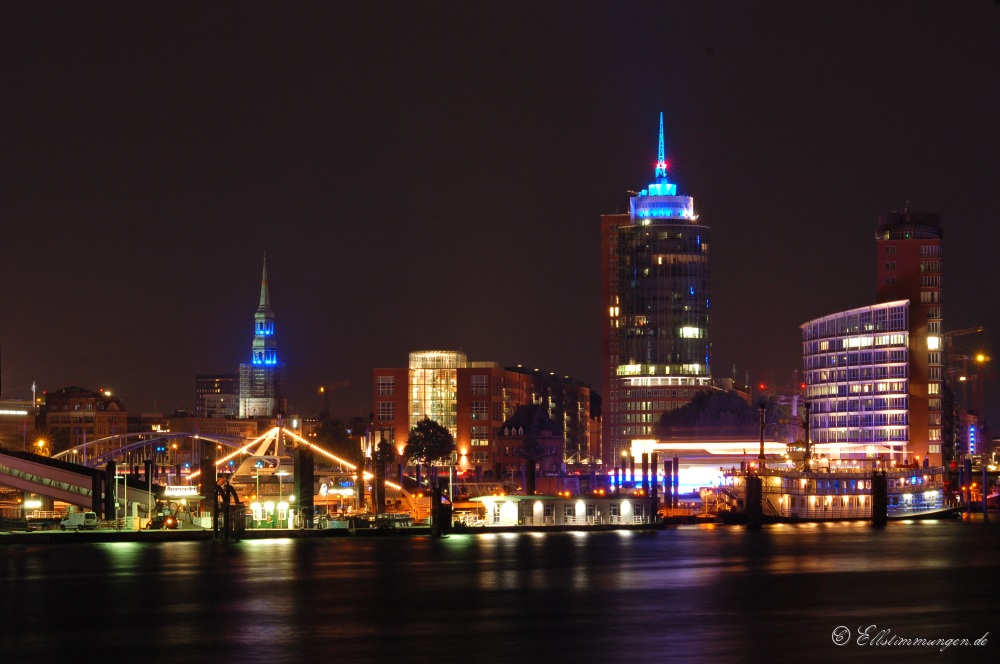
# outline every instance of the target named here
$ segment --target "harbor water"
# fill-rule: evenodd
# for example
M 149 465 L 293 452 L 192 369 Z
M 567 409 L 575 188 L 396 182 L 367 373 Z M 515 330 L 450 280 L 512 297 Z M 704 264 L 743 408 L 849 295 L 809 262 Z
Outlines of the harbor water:
M 3 662 L 558 662 L 951 661 L 1000 662 L 1000 527 L 995 516 L 990 524 L 981 519 L 896 523 L 879 530 L 862 523 L 774 525 L 753 533 L 739 527 L 704 524 L 646 532 L 453 534 L 444 538 L 404 536 L 250 540 L 237 543 L 188 542 L 0 545 L 0 650 Z

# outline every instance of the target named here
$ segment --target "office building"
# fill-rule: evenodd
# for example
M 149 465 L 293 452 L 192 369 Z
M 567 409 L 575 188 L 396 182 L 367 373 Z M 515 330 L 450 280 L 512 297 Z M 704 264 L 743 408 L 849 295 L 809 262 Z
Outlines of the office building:
M 943 462 L 943 366 L 946 352 L 942 330 L 942 267 L 941 244 L 943 233 L 938 215 L 912 212 L 907 209 L 902 213 L 893 212 L 880 216 L 876 236 L 877 258 L 877 304 L 835 313 L 803 324 L 803 358 L 807 400 L 811 402 L 810 438 L 842 458 L 864 458 L 884 454 L 899 462 L 919 460 L 937 466 Z
M 195 376 L 195 415 L 199 417 L 212 418 L 235 418 L 239 416 L 240 392 L 240 374 L 226 373 L 224 374 L 204 374 Z
M 603 413 L 602 440 L 604 463 L 611 466 L 622 450 L 631 447 L 631 440 L 653 438 L 661 413 L 684 405 L 698 392 L 711 387 L 709 228 L 700 222 L 691 196 L 677 195 L 677 185 L 668 181 L 664 147 L 663 120 L 661 113 L 658 154 L 653 183 L 630 198 L 629 213 L 601 216 L 602 380 Z
M 902 213 L 892 212 L 880 216 L 876 235 L 877 257 L 877 302 L 883 302 L 907 298 L 910 302 L 910 344 L 907 367 L 908 374 L 910 450 L 924 458 L 930 455 L 933 464 L 942 461 L 943 391 L 943 367 L 947 359 L 943 333 L 942 246 L 943 232 L 940 217 L 932 213 L 911 212 L 908 203 Z

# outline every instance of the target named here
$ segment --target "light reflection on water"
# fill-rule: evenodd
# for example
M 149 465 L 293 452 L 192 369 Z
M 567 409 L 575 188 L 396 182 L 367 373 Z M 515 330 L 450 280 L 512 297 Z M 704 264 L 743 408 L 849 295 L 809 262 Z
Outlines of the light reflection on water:
M 414 661 L 618 661 L 655 656 L 672 661 L 744 661 L 806 650 L 811 661 L 842 661 L 846 652 L 831 645 L 831 630 L 838 625 L 884 624 L 895 632 L 924 637 L 953 636 L 977 638 L 986 630 L 1000 636 L 995 575 L 1000 526 L 977 523 L 943 522 L 891 525 L 880 532 L 862 524 L 794 524 L 753 532 L 707 524 L 651 532 L 457 534 L 438 540 L 422 537 L 257 540 L 231 544 L 198 542 L 25 546 L 0 548 L 1 651 L 9 662 L 80 659 L 80 643 L 100 643 L 108 656 L 141 656 L 142 661 Z M 886 651 L 853 647 L 850 658 L 885 658 Z M 964 662 L 987 654 L 998 662 L 996 647 L 960 653 Z

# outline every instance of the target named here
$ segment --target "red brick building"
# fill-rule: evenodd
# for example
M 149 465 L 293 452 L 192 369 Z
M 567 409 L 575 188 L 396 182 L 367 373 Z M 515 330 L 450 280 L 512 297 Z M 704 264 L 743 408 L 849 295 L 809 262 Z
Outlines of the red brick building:
M 405 368 L 378 368 L 373 371 L 373 400 L 374 436 L 376 443 L 383 435 L 401 455 L 410 429 L 421 419 L 428 417 L 450 430 L 456 441 L 456 464 L 463 469 L 493 470 L 498 462 L 498 442 L 502 425 L 522 405 L 547 404 L 551 418 L 557 423 L 561 440 L 560 462 L 580 463 L 599 458 L 599 440 L 594 440 L 590 387 L 570 379 L 522 367 L 502 368 L 497 362 L 470 362 L 462 351 L 418 351 L 410 354 L 409 366 Z

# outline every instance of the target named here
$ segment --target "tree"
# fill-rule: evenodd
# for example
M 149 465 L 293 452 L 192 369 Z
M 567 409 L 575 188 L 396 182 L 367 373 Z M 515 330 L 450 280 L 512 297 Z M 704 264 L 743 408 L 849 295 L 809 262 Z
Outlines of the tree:
M 383 438 L 382 437 L 377 444 L 372 456 L 374 463 L 383 467 L 395 458 L 395 454 L 390 443 Z
M 536 468 L 537 462 L 549 455 L 549 451 L 542 445 L 537 436 L 532 432 L 525 436 L 521 445 L 517 450 L 517 455 L 525 460 L 526 477 L 525 480 L 525 495 L 534 495 L 536 486 Z
M 425 417 L 421 420 L 410 430 L 404 450 L 404 455 L 410 462 L 418 464 L 432 464 L 449 458 L 454 453 L 456 446 L 454 439 L 449 431 L 437 422 Z

